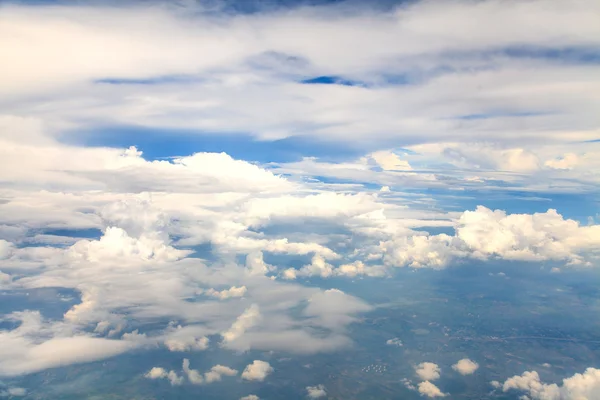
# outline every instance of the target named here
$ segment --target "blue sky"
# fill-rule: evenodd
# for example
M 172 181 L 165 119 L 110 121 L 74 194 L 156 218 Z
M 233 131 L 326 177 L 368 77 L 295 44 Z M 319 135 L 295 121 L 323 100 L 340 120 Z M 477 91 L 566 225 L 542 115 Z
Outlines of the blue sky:
M 357 349 L 349 329 L 382 305 L 367 294 L 379 281 L 400 282 L 414 272 L 415 282 L 460 281 L 471 268 L 482 268 L 477 277 L 504 279 L 504 267 L 523 287 L 536 280 L 555 286 L 598 274 L 600 237 L 600 42 L 599 5 L 593 1 L 377 1 L 283 1 L 74 2 L 46 1 L 0 2 L 0 31 L 3 60 L 0 75 L 0 255 L 0 294 L 11 300 L 0 319 L 0 380 L 0 397 L 26 395 L 31 388 L 17 386 L 19 377 L 141 353 L 147 362 L 154 348 L 176 359 L 177 366 L 139 365 L 133 374 L 141 385 L 165 384 L 174 390 L 231 379 L 264 388 L 275 376 L 265 354 L 281 357 L 308 357 Z M 518 380 L 498 376 L 497 395 L 514 389 L 534 400 L 592 399 L 600 384 L 593 367 L 594 384 L 582 390 L 570 372 L 558 398 L 547 383 L 535 394 L 517 382 L 536 381 L 531 373 Z M 401 367 L 416 375 L 397 378 L 409 395 L 437 398 L 447 393 L 434 365 L 416 359 Z M 333 389 L 316 380 L 288 393 L 317 399 Z M 18 299 L 30 291 L 54 298 L 47 310 L 35 301 L 20 305 Z M 443 367 L 465 377 L 473 360 Z M 242 354 L 245 365 L 234 370 L 222 366 Z M 192 357 L 212 351 L 215 367 Z M 565 388 L 572 383 L 584 396 L 572 398 Z

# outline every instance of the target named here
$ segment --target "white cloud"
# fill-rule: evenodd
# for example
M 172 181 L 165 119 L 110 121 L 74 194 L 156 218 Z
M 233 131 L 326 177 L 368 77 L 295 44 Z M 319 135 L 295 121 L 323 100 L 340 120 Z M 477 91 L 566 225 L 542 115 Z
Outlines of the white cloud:
M 105 359 L 125 352 L 136 347 L 137 343 L 132 341 L 107 339 L 81 335 L 66 329 L 61 324 L 44 321 L 38 311 L 25 311 L 11 313 L 7 318 L 21 322 L 17 329 L 0 331 L 0 375 L 13 376 L 35 372 L 50 368 Z
M 462 375 L 470 375 L 474 373 L 479 367 L 478 363 L 475 362 L 469 359 L 465 358 L 460 360 L 455 364 L 451 367 L 456 371 L 458 372 Z
M 194 350 L 198 350 L 202 351 L 207 349 L 209 344 L 209 339 L 206 337 L 195 338 L 193 337 L 184 337 L 182 338 L 173 338 L 165 340 L 164 344 L 169 350 L 174 352 L 176 351 L 181 352 Z
M 238 371 L 223 365 L 216 365 L 202 375 L 199 371 L 190 368 L 190 363 L 189 359 L 184 359 L 182 364 L 182 368 L 188 379 L 191 383 L 196 385 L 209 384 L 215 382 L 221 381 L 223 376 L 233 376 L 237 375 Z
M 210 296 L 215 297 L 221 300 L 226 300 L 224 299 L 243 297 L 247 290 L 248 289 L 244 286 L 237 287 L 233 286 L 228 289 L 223 289 L 225 290 L 218 291 L 212 288 L 206 291 L 206 294 Z
M 211 370 L 205 373 L 205 382 L 210 383 L 221 380 L 223 376 L 233 376 L 237 375 L 238 371 L 228 367 L 221 365 L 216 365 L 211 368 Z
M 258 305 L 253 304 L 242 313 L 231 326 L 229 329 L 221 334 L 225 343 L 234 341 L 243 335 L 248 329 L 253 327 L 259 322 L 261 318 L 261 314 Z
M 422 395 L 432 398 L 439 397 L 444 397 L 447 395 L 441 391 L 436 385 L 428 381 L 425 381 L 418 384 L 418 392 Z
M 189 359 L 183 359 L 182 366 L 182 368 L 188 379 L 190 383 L 197 385 L 200 385 L 204 383 L 204 378 L 200 372 L 196 370 L 190 368 L 190 363 Z
M 494 258 L 529 261 L 561 260 L 571 264 L 589 264 L 588 257 L 593 256 L 593 252 L 600 236 L 600 225 L 582 226 L 576 221 L 564 218 L 552 208 L 545 213 L 525 214 L 509 214 L 500 210 L 491 210 L 479 205 L 475 211 L 465 211 L 457 221 L 456 234 L 452 236 L 445 234 L 401 237 L 387 242 L 381 242 L 380 247 L 384 253 L 384 260 L 388 265 L 401 266 L 443 268 L 453 259 L 464 258 L 487 259 Z
M 588 368 L 582 373 L 578 373 L 568 378 L 564 379 L 561 385 L 543 383 L 540 379 L 539 374 L 535 371 L 526 371 L 521 375 L 514 376 L 508 379 L 503 383 L 502 388 L 503 392 L 507 392 L 514 390 L 524 392 L 533 400 L 592 400 L 600 397 L 600 369 Z
M 324 385 L 320 384 L 316 386 L 307 386 L 306 388 L 307 392 L 307 396 L 312 399 L 316 399 L 324 397 L 327 395 Z
M 423 362 L 415 367 L 415 372 L 419 378 L 425 381 L 431 381 L 439 379 L 441 370 L 437 364 L 429 362 Z
M 391 338 L 393 339 L 388 339 L 386 342 L 387 345 L 392 346 L 402 347 L 403 345 L 402 341 L 398 338 Z
M 181 385 L 183 382 L 183 377 L 178 376 L 174 370 L 167 371 L 160 367 L 153 367 L 145 376 L 146 378 L 153 379 L 168 379 L 171 385 L 174 386 Z
M 264 361 L 258 360 L 254 360 L 252 364 L 247 365 L 242 374 L 241 377 L 246 380 L 253 381 L 264 381 L 265 378 L 274 371 L 274 370 L 269 363 Z
M 257 396 L 252 394 L 240 398 L 240 400 L 259 400 L 261 399 Z

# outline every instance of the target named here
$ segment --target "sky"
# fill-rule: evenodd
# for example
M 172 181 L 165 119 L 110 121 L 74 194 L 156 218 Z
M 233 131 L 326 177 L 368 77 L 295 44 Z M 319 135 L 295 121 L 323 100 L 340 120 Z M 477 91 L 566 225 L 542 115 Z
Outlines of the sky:
M 600 265 L 600 2 L 589 0 L 501 0 L 341 1 L 180 1 L 170 2 L 1 1 L 0 10 L 0 293 L 7 298 L 50 288 L 71 291 L 73 302 L 63 311 L 8 302 L 0 318 L 0 381 L 0 397 L 24 397 L 32 388 L 11 386 L 14 378 L 161 348 L 181 355 L 178 370 L 144 364 L 138 373 L 148 381 L 165 380 L 175 390 L 182 385 L 203 385 L 228 379 L 256 382 L 268 380 L 274 366 L 257 358 L 238 370 L 218 363 L 204 371 L 196 370 L 189 356 L 215 347 L 234 354 L 257 351 L 295 356 L 347 351 L 354 346 L 349 329 L 378 307 L 346 283 L 342 291 L 330 283 L 397 279 L 399 271 L 450 273 L 466 264 L 516 263 L 544 274 L 594 273 Z M 543 400 L 600 399 L 599 364 L 546 384 L 536 371 L 524 371 L 491 385 L 498 391 Z M 414 369 L 421 382 L 405 386 L 424 398 L 452 396 L 435 385 L 438 366 L 425 360 Z M 451 368 L 466 377 L 482 366 L 465 357 Z M 326 398 L 329 389 L 317 380 L 306 387 L 307 398 Z M 259 399 L 249 392 L 245 400 Z

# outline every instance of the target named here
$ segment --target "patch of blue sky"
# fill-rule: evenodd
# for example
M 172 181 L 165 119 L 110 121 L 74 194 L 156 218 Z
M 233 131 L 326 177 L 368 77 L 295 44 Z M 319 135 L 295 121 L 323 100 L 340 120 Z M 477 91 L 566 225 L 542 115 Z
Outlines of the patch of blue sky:
M 103 233 L 100 229 L 92 228 L 87 229 L 45 229 L 36 233 L 47 235 L 70 237 L 85 239 L 99 239 Z
M 155 85 L 175 83 L 180 83 L 197 82 L 202 79 L 198 77 L 189 75 L 164 75 L 166 76 L 161 76 L 141 78 L 110 77 L 95 80 L 94 83 L 100 84 L 117 85 Z
M 542 59 L 550 61 L 555 61 L 563 63 L 590 64 L 600 64 L 600 48 L 596 47 L 560 47 L 556 48 L 552 47 L 520 46 L 514 46 L 498 51 L 502 54 L 514 58 L 525 58 Z
M 337 76 L 320 76 L 306 79 L 300 81 L 300 83 L 305 84 L 312 84 L 331 85 L 354 86 L 366 87 L 369 85 L 365 82 L 354 80 L 348 79 Z
M 163 159 L 178 156 L 186 156 L 199 152 L 225 152 L 234 158 L 262 163 L 299 161 L 304 157 L 316 157 L 324 161 L 339 161 L 356 158 L 364 154 L 364 149 L 347 143 L 326 142 L 307 137 L 293 137 L 272 141 L 258 141 L 252 135 L 245 133 L 232 134 L 203 132 L 184 130 L 154 129 L 129 126 L 97 127 L 85 132 L 80 132 L 76 135 L 63 135 L 63 141 L 72 144 L 94 147 L 106 147 L 127 148 L 131 146 L 135 146 L 144 153 L 144 158 L 151 160 Z
M 596 193 L 555 193 L 508 190 L 488 190 L 465 188 L 459 192 L 453 190 L 433 188 L 423 190 L 405 189 L 406 192 L 414 192 L 420 194 L 427 194 L 438 199 L 437 206 L 449 211 L 474 210 L 477 206 L 481 205 L 491 209 L 499 209 L 511 213 L 542 213 L 550 209 L 555 209 L 565 218 L 574 219 L 585 225 L 590 217 L 596 215 L 600 197 Z

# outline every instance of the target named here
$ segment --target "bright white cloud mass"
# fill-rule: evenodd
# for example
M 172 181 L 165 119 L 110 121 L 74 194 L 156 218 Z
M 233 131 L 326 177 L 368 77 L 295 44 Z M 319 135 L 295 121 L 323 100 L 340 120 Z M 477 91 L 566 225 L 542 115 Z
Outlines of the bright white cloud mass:
M 416 309 L 432 299 L 449 302 L 448 292 L 398 300 L 416 286 L 398 275 L 412 270 L 424 288 L 460 276 L 462 266 L 484 270 L 498 264 L 516 265 L 522 274 L 560 272 L 542 298 L 578 291 L 577 283 L 560 275 L 595 272 L 600 264 L 600 112 L 600 3 L 592 0 L 457 1 L 311 2 L 276 1 L 84 2 L 18 0 L 0 4 L 0 344 L 0 396 L 66 396 L 64 381 L 50 394 L 36 392 L 35 381 L 17 381 L 40 374 L 109 363 L 135 357 L 135 383 L 199 396 L 194 386 L 211 384 L 206 398 L 225 398 L 211 388 L 244 386 L 226 398 L 361 398 L 367 392 L 339 392 L 348 385 L 320 379 L 354 373 L 353 368 L 323 373 L 278 367 L 289 356 L 297 365 L 314 365 L 314 360 L 369 348 L 358 328 L 387 321 L 394 307 L 416 307 L 413 311 L 392 312 L 404 321 L 371 339 L 405 366 L 381 394 L 461 398 L 436 387 L 442 371 L 455 371 L 453 379 L 478 379 L 489 366 L 481 356 L 455 361 L 465 352 L 414 344 L 419 334 L 437 345 L 441 336 L 473 341 L 518 341 L 524 338 L 593 343 L 598 336 L 579 337 L 563 332 L 472 334 L 473 321 L 455 329 L 441 311 L 424 326 L 409 325 L 424 313 Z M 588 369 L 557 384 L 545 384 L 534 370 L 507 379 L 498 390 L 542 400 L 598 399 L 597 358 L 586 358 Z M 511 295 L 482 290 L 472 281 L 457 286 L 474 290 L 454 312 L 472 319 L 493 311 L 470 308 L 473 299 L 490 299 L 494 306 L 510 308 L 510 300 L 535 292 L 524 284 Z M 571 304 L 597 308 L 597 299 L 579 298 Z M 82 372 L 77 386 L 96 379 Z M 404 384 L 400 379 L 417 375 L 420 382 Z M 397 280 L 399 285 L 387 293 L 384 288 Z

